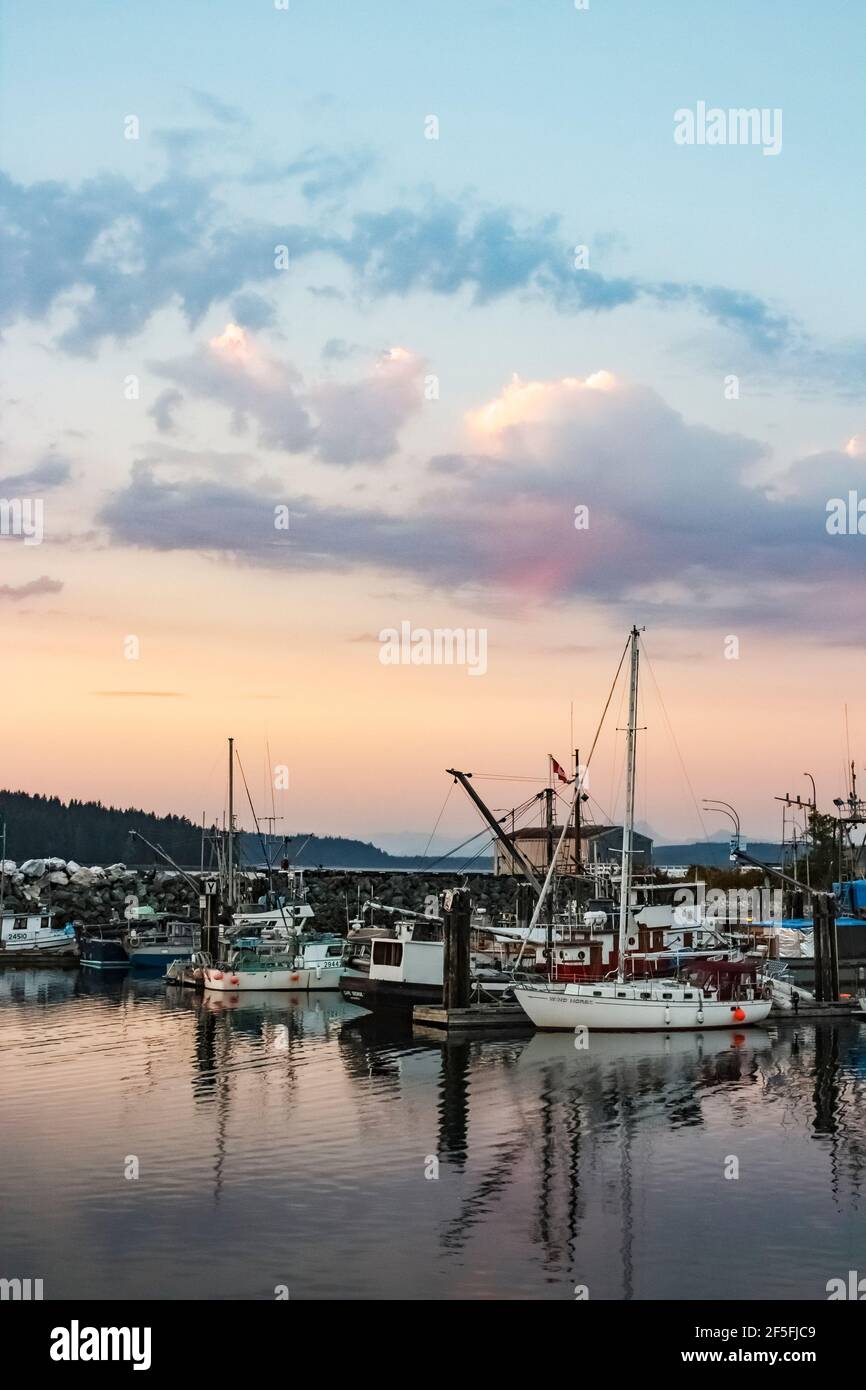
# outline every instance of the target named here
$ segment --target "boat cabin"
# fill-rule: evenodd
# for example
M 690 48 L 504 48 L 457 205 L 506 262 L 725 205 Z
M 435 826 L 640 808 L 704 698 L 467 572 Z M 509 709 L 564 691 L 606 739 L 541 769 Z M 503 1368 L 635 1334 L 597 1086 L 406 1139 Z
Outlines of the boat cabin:
M 396 937 L 374 939 L 371 944 L 369 979 L 403 983 L 442 985 L 444 974 L 444 942 L 441 937 L 434 939 L 432 934 L 418 928 L 415 923 L 398 923 Z

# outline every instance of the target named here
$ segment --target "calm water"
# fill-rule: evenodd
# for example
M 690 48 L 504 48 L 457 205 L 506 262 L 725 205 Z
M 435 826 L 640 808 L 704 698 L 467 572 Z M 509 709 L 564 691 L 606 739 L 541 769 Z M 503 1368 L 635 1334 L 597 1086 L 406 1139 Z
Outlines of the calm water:
M 566 1034 L 455 1043 L 385 1028 L 333 996 L 255 995 L 236 1005 L 166 990 L 157 980 L 92 981 L 84 972 L 0 971 L 0 1276 L 44 1278 L 46 1298 L 273 1298 L 276 1285 L 287 1285 L 291 1298 L 524 1297 L 573 1300 L 576 1285 L 588 1285 L 591 1298 L 824 1298 L 827 1279 L 866 1268 L 866 1028 L 850 1023 L 671 1037 L 595 1035 L 585 1052 Z M 739 1161 L 739 1179 L 723 1177 L 728 1159 Z M 138 1179 L 123 1175 L 131 1157 L 139 1161 Z

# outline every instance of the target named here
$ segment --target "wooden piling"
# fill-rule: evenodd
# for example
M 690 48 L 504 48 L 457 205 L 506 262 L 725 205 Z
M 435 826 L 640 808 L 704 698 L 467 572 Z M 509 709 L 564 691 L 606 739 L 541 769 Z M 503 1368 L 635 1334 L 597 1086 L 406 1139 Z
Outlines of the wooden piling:
M 839 999 L 840 992 L 837 924 L 836 919 L 836 902 L 834 894 L 826 894 L 827 928 L 829 964 L 830 999 L 835 1001 Z
M 815 998 L 821 1002 L 833 1002 L 839 999 L 839 971 L 835 900 L 832 894 L 816 893 L 813 900 L 813 944 L 815 967 Z
M 445 893 L 443 907 L 444 925 L 443 1004 L 445 1009 L 469 1008 L 471 987 L 470 978 L 470 895 L 468 889 L 454 889 Z

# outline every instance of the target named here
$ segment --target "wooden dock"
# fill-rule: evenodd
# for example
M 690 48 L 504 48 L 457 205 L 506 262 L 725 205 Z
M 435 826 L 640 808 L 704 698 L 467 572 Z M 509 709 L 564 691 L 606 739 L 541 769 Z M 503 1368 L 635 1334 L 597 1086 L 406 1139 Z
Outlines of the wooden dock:
M 856 1020 L 863 1017 L 857 999 L 833 1001 L 801 1000 L 798 1011 L 777 1009 L 775 1004 L 769 1016 L 772 1022 L 794 1022 L 806 1019 L 813 1020 L 835 1018 L 847 1018 Z
M 474 1004 L 464 1008 L 447 1009 L 443 1006 L 425 1005 L 416 1005 L 413 1010 L 413 1023 L 429 1028 L 477 1033 L 484 1030 L 533 1031 L 533 1024 L 518 1003 L 494 1003 Z
M 34 949 L 24 951 L 0 950 L 0 966 L 13 967 L 29 967 L 70 969 L 79 966 L 79 958 L 77 952 L 67 952 L 61 953 Z

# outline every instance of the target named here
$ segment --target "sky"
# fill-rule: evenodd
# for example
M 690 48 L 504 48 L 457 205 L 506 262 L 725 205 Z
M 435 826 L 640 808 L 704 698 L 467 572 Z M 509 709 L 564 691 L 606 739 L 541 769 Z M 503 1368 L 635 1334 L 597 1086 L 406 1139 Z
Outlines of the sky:
M 811 771 L 823 807 L 845 792 L 846 759 L 864 756 L 862 553 L 857 504 L 866 494 L 866 365 L 862 79 L 866 14 L 842 0 L 693 7 L 684 0 L 513 0 L 407 5 L 404 0 L 194 0 L 133 6 L 91 0 L 0 0 L 2 447 L 0 507 L 0 626 L 5 664 L 3 786 L 215 819 L 225 808 L 225 738 L 235 738 L 255 806 L 288 830 L 351 835 L 410 850 L 463 838 L 478 819 L 444 769 L 475 771 L 480 791 L 503 811 L 547 781 L 549 752 L 566 765 L 592 743 L 629 628 L 644 627 L 638 814 L 660 840 L 697 839 L 723 826 L 699 810 L 703 796 L 730 801 L 753 838 L 779 833 L 778 794 L 807 794 Z M 592 818 L 617 820 L 623 800 L 620 694 L 615 695 L 591 765 Z M 435 631 L 457 633 L 468 659 L 436 662 Z M 414 662 L 388 662 L 389 637 L 407 624 Z M 754 128 L 728 113 L 755 110 Z

